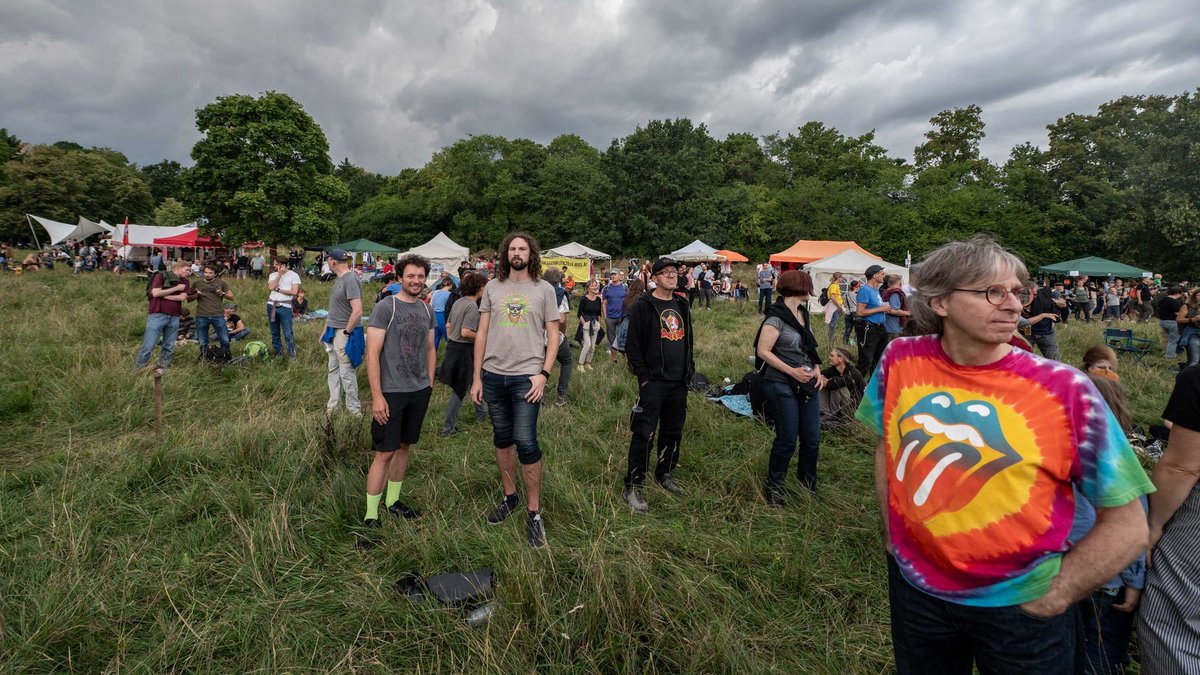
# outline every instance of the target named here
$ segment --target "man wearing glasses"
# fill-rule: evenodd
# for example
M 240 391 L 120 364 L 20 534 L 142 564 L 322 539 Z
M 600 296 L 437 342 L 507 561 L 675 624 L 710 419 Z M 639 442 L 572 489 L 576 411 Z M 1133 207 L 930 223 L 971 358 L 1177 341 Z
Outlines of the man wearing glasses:
M 639 388 L 631 419 L 631 435 L 624 497 L 634 513 L 645 513 L 649 509 L 643 494 L 644 477 L 648 467 L 649 451 L 657 430 L 657 462 L 654 479 L 667 491 L 678 494 L 684 491 L 671 474 L 679 461 L 682 433 L 686 417 L 687 387 L 695 370 L 693 355 L 693 331 L 688 303 L 674 293 L 679 280 L 679 264 L 670 258 L 659 258 L 651 268 L 655 289 L 638 297 L 630 310 L 626 349 L 630 369 L 637 378 Z
M 1078 602 L 1122 570 L 1146 547 L 1149 529 L 1138 497 L 1154 490 L 1109 408 L 1085 374 L 1009 345 L 1023 307 L 1032 299 L 1025 264 L 988 237 L 947 244 L 928 255 L 914 277 L 917 293 L 911 300 L 913 336 L 892 340 L 868 385 L 856 417 L 883 436 L 876 449 L 875 486 L 885 531 L 893 644 L 898 673 L 971 673 L 975 664 L 981 672 L 1070 673 L 1076 670 Z M 1076 541 L 1068 540 L 1077 499 L 1087 499 L 1098 512 L 1094 529 Z

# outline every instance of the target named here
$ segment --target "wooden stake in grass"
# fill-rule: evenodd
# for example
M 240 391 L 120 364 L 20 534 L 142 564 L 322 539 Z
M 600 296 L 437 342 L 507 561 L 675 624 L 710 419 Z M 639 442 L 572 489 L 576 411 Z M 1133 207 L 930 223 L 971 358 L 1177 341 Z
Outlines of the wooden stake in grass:
M 156 432 L 157 439 L 161 442 L 163 425 L 162 400 L 162 377 L 164 372 L 162 368 L 155 368 L 153 373 L 154 379 L 154 389 Z

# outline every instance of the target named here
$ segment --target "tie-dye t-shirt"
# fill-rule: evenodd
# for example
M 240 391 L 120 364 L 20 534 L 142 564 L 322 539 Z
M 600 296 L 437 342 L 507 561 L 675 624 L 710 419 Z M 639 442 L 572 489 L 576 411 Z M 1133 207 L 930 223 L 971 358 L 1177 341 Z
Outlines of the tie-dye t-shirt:
M 1017 349 L 993 364 L 977 367 L 955 365 L 946 355 L 937 335 L 892 340 L 868 385 L 856 417 L 882 434 L 886 452 L 888 526 L 893 554 L 906 579 L 918 588 L 953 603 L 980 606 L 1009 606 L 1042 597 L 1059 571 L 1075 511 L 1073 485 L 1098 508 L 1120 506 L 1154 490 L 1114 417 L 1089 379 L 1076 369 Z

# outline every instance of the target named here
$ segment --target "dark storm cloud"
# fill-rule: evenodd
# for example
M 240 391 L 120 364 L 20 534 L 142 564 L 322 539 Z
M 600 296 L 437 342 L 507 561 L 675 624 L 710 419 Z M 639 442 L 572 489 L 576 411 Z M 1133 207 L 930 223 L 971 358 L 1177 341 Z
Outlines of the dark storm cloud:
M 876 128 L 878 142 L 898 156 L 909 156 L 935 113 L 975 102 L 983 107 L 988 134 L 983 150 L 1002 162 L 1012 145 L 1027 141 L 1045 144 L 1045 125 L 1070 112 L 1091 113 L 1099 104 L 1125 94 L 1187 92 L 1197 87 L 1200 12 L 1192 3 L 1045 2 L 874 2 L 867 0 L 652 1 L 642 0 L 399 3 L 380 0 L 336 4 L 311 0 L 79 3 L 9 0 L 0 23 L 0 125 L 30 142 L 73 141 L 116 148 L 142 164 L 169 158 L 187 162 L 196 133 L 193 112 L 221 95 L 279 90 L 295 97 L 326 131 L 333 155 L 387 173 L 423 164 L 435 150 L 469 134 L 495 134 L 547 143 L 561 133 L 577 133 L 601 149 L 654 117 L 687 117 L 706 124 L 717 138 L 733 132 L 786 133 L 814 119 L 854 136 Z

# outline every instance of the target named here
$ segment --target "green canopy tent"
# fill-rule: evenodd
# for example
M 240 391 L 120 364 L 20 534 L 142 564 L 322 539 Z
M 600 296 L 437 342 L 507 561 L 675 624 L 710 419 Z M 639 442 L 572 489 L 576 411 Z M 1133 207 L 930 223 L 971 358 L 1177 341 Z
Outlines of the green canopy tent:
M 1083 275 L 1099 277 L 1106 277 L 1139 278 L 1149 271 L 1121 263 L 1093 256 L 1042 266 L 1038 271 L 1045 273 L 1067 275 L 1073 272 Z
M 358 239 L 324 247 L 326 251 L 338 248 L 351 252 L 362 253 L 400 253 L 399 249 L 392 248 L 366 239 Z

